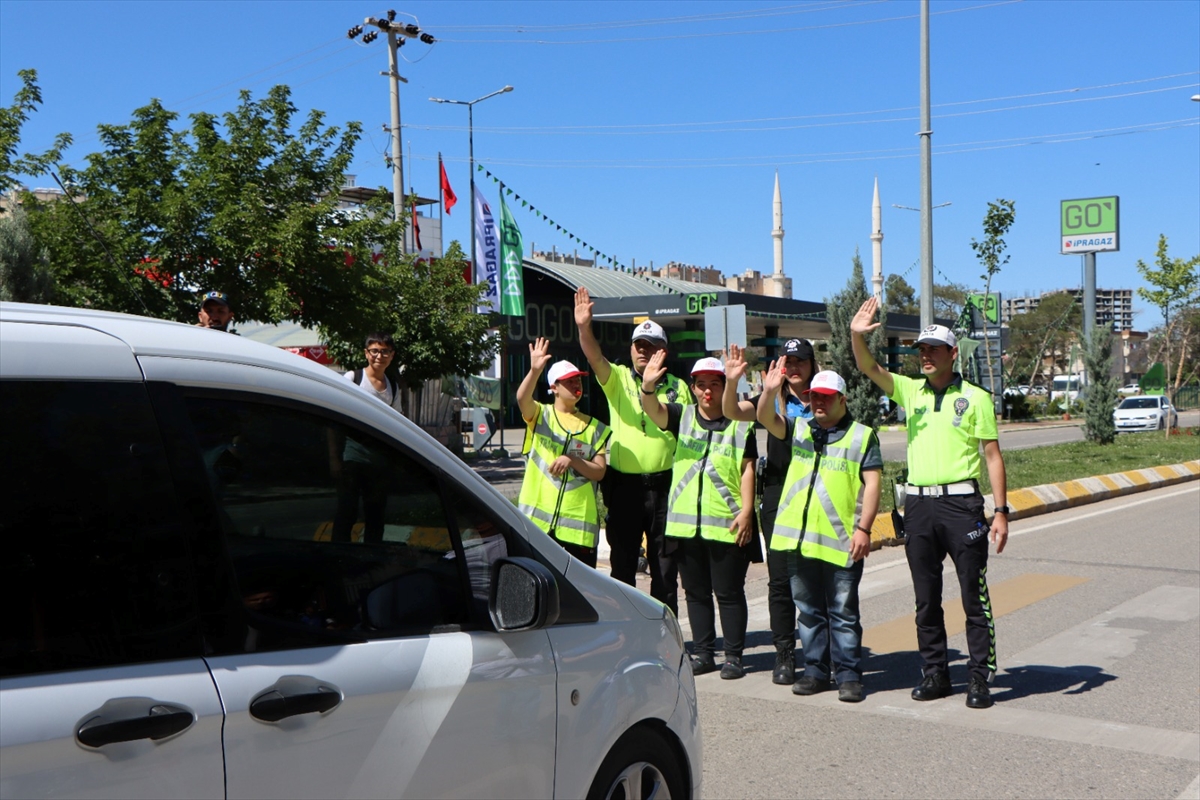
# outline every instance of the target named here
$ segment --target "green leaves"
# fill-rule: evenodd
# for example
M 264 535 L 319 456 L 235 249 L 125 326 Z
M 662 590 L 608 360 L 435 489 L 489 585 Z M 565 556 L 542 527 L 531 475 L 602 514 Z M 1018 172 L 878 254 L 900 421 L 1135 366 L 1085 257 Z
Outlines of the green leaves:
M 37 83 L 37 72 L 31 70 L 20 70 L 18 74 L 22 81 L 22 87 L 17 92 L 11 105 L 0 109 L 0 191 L 6 191 L 20 184 L 14 175 L 21 174 L 34 176 L 46 173 L 61 158 L 61 154 L 72 142 L 71 134 L 61 133 L 56 136 L 53 146 L 40 154 L 17 155 L 22 126 L 42 102 L 41 90 Z

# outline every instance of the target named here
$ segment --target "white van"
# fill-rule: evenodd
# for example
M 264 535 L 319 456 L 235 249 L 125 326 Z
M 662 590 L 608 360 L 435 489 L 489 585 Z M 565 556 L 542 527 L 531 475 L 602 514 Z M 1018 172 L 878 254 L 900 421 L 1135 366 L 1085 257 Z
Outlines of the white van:
M 1065 399 L 1068 402 L 1073 402 L 1079 397 L 1081 387 L 1082 379 L 1080 375 L 1077 374 L 1073 375 L 1054 375 L 1050 401 L 1061 400 Z
M 292 354 L 217 331 L 132 316 L 0 303 L 0 449 L 5 464 L 0 571 L 0 797 L 112 797 L 690 797 L 700 792 L 701 760 L 695 688 L 678 622 L 662 604 L 574 560 L 460 461 L 405 419 L 334 373 Z

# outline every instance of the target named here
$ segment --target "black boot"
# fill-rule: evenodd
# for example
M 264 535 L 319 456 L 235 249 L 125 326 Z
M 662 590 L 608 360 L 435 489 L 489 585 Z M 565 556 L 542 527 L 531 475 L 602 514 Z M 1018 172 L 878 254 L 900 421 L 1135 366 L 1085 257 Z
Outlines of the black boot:
M 790 685 L 794 683 L 795 679 L 794 647 L 782 647 L 777 649 L 776 660 L 772 680 L 774 684 L 785 685 Z

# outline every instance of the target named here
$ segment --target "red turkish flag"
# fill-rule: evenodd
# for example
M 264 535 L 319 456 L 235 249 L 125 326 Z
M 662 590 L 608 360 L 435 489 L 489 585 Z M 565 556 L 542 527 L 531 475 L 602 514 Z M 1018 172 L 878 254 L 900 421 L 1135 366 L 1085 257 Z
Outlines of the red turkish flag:
M 449 215 L 453 206 L 457 203 L 457 198 L 451 187 L 444 165 L 439 156 L 440 185 L 443 198 L 443 206 L 446 214 Z

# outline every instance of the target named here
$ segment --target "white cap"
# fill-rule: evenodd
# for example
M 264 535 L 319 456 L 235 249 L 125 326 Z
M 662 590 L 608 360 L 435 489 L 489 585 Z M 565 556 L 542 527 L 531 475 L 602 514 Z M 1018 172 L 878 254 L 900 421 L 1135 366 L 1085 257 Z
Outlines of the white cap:
M 843 378 L 835 372 L 830 370 L 826 370 L 817 373 L 811 380 L 808 391 L 823 394 L 840 394 L 845 395 L 846 391 L 846 384 Z
M 698 360 L 693 367 L 690 374 L 694 376 L 700 373 L 716 373 L 724 376 L 725 370 L 723 363 L 718 358 L 706 357 Z
M 590 373 L 578 369 L 573 363 L 565 360 L 561 360 L 553 364 L 549 369 L 547 375 L 548 382 L 551 386 L 560 381 L 569 378 L 579 376 L 586 376 Z
M 932 325 L 923 329 L 917 340 L 917 344 L 925 343 L 939 345 L 943 344 L 953 348 L 957 346 L 957 341 L 956 337 L 947 327 L 940 325 Z
M 632 337 L 632 341 L 637 341 L 641 339 L 645 339 L 651 341 L 664 347 L 667 345 L 667 338 L 664 329 L 658 324 L 649 319 L 636 326 Z

